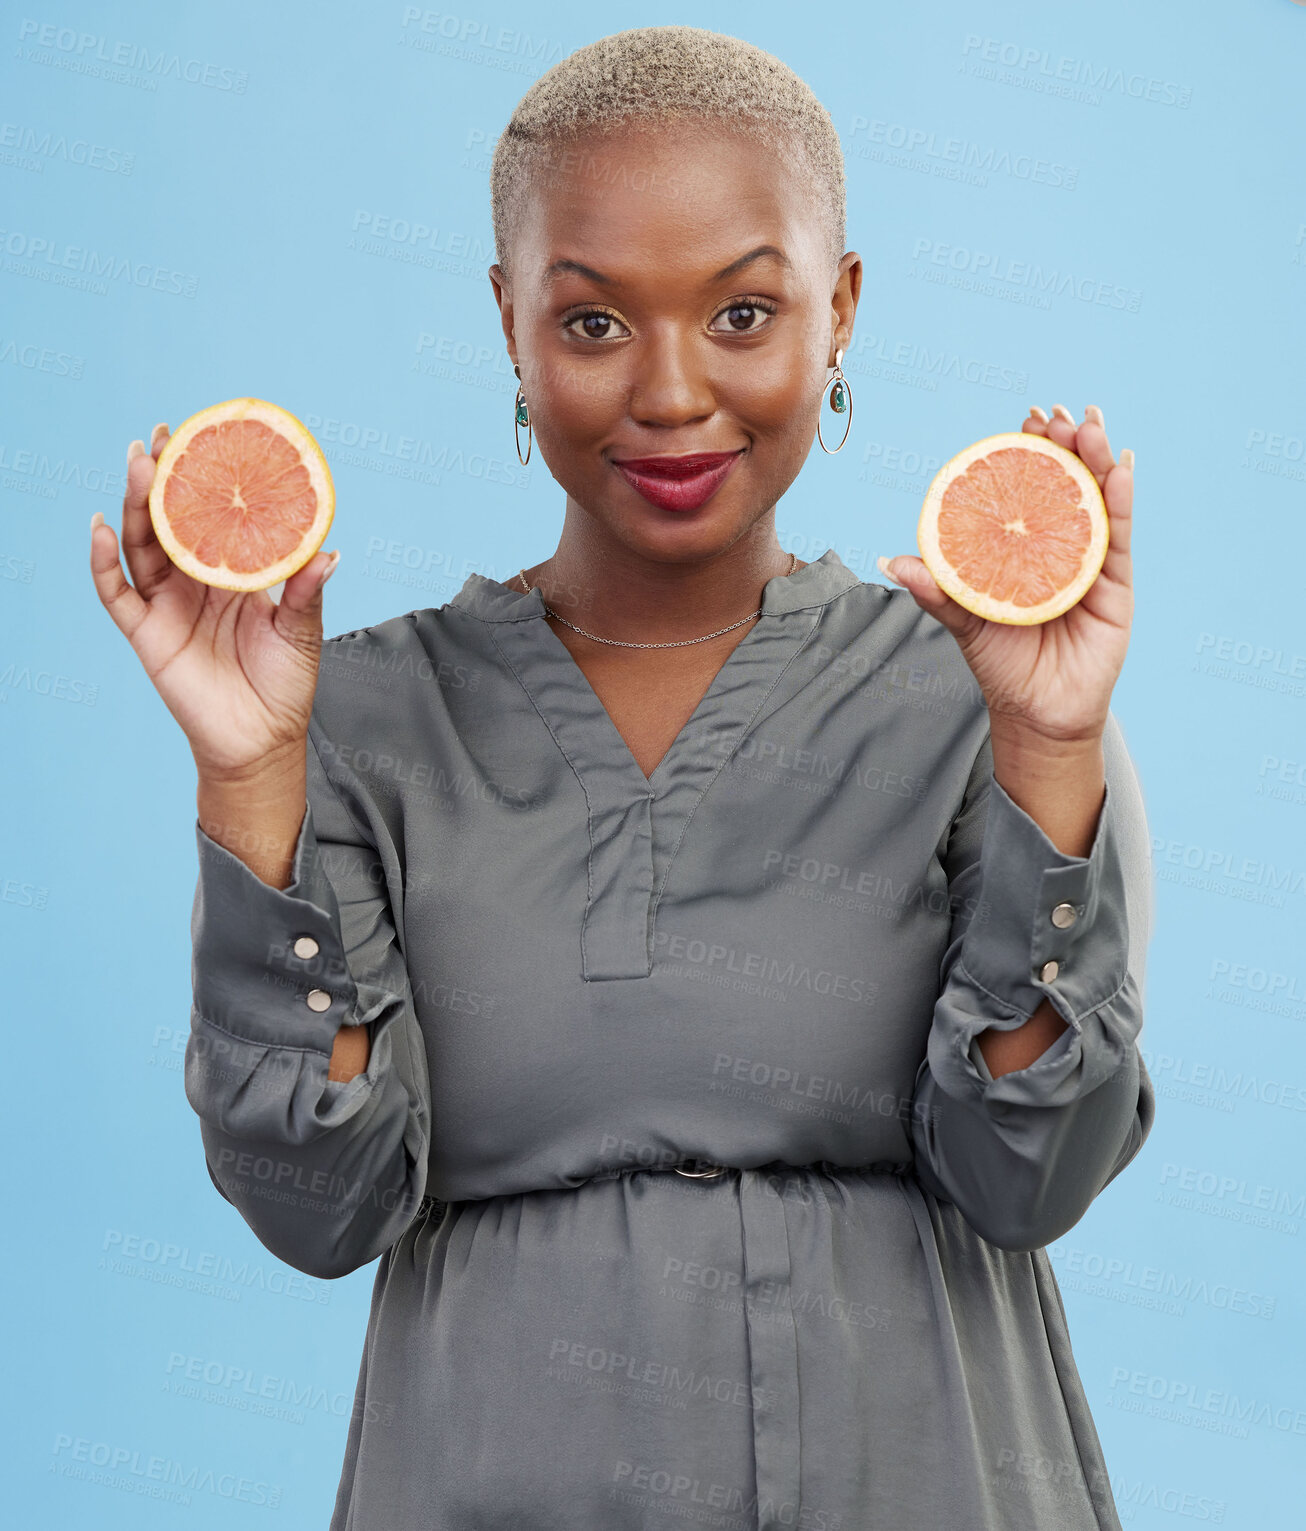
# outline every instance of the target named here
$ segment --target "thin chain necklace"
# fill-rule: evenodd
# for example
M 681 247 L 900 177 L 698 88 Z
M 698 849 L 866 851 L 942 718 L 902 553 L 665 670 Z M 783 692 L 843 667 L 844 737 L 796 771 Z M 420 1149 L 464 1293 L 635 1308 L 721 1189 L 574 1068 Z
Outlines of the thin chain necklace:
M 723 634 L 762 614 L 761 608 L 748 616 L 729 626 L 699 638 L 662 643 L 633 643 L 599 637 L 575 626 L 545 603 L 544 608 L 547 613 L 583 636 L 608 645 L 641 648 L 658 648 L 680 646 L 702 642 Z M 531 587 L 527 583 L 523 568 L 518 573 L 524 589 L 529 595 Z M 791 564 L 785 578 L 793 574 L 797 564 L 796 554 L 791 553 Z

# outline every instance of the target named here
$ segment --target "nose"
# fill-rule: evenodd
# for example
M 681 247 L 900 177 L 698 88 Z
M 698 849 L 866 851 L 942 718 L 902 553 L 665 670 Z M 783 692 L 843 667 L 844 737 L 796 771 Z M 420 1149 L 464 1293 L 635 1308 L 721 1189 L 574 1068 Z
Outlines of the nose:
M 676 427 L 710 417 L 717 406 L 704 363 L 701 340 L 669 325 L 646 336 L 635 357 L 630 390 L 629 408 L 632 420 L 647 426 Z

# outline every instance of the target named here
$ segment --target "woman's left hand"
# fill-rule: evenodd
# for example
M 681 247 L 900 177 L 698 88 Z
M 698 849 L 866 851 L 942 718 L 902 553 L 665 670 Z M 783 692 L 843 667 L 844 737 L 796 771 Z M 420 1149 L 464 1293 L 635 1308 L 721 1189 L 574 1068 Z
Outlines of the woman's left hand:
M 1100 739 L 1107 718 L 1112 690 L 1124 662 L 1133 610 L 1130 540 L 1133 487 L 1133 452 L 1125 451 L 1119 464 L 1113 459 L 1100 410 L 1090 406 L 1078 428 L 1069 412 L 1057 404 L 1051 419 L 1034 407 L 1021 428 L 1027 433 L 1042 435 L 1077 454 L 1094 475 L 1104 497 L 1109 517 L 1109 544 L 1101 572 L 1079 602 L 1056 618 L 1032 627 L 1001 623 L 977 616 L 952 599 L 937 584 L 918 555 L 902 555 L 878 561 L 882 571 L 909 591 L 919 607 L 950 629 L 979 685 L 994 723 L 1058 743 Z

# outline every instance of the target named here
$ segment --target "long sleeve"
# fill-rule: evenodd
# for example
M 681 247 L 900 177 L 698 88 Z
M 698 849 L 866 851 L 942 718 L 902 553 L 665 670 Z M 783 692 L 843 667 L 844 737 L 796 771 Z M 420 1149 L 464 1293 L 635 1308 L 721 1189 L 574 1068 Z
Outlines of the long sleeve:
M 986 735 L 943 855 L 953 920 L 924 1059 L 917 1075 L 911 1126 L 918 1177 L 938 1198 L 954 1203 L 977 1233 L 1000 1248 L 1029 1251 L 1053 1242 L 1077 1222 L 1103 1187 L 1137 1155 L 1151 1128 L 1156 1098 L 1137 1046 L 1143 1020 L 1144 967 L 1154 902 L 1148 834 L 1140 786 L 1114 713 L 1104 731 L 1105 794 L 1088 856 L 1065 856 L 993 778 L 991 738 Z M 1010 1030 L 1027 1020 L 1046 996 L 1069 1025 L 1029 1066 L 992 1078 L 975 1038 L 989 1026 Z
M 268 1250 L 297 1270 L 326 1279 L 344 1275 L 374 1259 L 399 1237 L 417 1212 L 425 1187 L 430 1114 L 427 1068 L 382 860 L 364 828 L 362 797 L 328 779 L 313 736 L 307 754 L 307 802 L 294 853 L 293 881 L 281 891 L 265 883 L 196 824 L 199 869 L 191 923 L 193 1003 L 185 1060 L 185 1093 L 198 1116 L 210 1178 Z M 348 1082 L 327 1082 L 327 1069 L 340 1025 L 370 1026 L 368 1069 Z

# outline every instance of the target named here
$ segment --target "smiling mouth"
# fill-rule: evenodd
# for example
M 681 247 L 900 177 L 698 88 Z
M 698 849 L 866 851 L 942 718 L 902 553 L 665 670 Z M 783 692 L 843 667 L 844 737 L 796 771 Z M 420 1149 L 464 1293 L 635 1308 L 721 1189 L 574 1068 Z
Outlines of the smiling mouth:
M 697 509 L 715 494 L 745 449 L 732 452 L 719 452 L 614 460 L 614 465 L 632 487 L 645 499 L 662 509 L 680 511 Z

